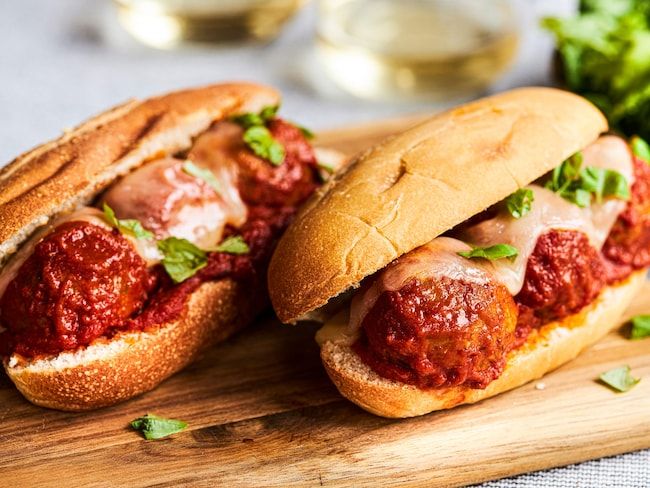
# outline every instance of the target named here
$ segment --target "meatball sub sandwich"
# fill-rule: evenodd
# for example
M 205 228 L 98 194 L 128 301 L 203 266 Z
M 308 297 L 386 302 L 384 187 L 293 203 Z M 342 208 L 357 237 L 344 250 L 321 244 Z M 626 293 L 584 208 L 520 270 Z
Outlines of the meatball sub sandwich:
M 593 105 L 576 95 L 549 88 L 525 88 L 497 95 L 448 111 L 364 153 L 304 207 L 278 245 L 269 268 L 270 299 L 283 322 L 294 322 L 318 311 L 340 309 L 317 334 L 322 360 L 329 375 L 344 396 L 371 412 L 388 417 L 406 417 L 475 402 L 526 383 L 567 362 L 614 327 L 642 283 L 650 258 L 650 165 L 633 154 L 627 140 L 607 134 L 607 121 Z
M 6 372 L 26 398 L 38 405 L 65 410 L 83 410 L 112 404 L 149 390 L 190 362 L 199 351 L 242 328 L 267 305 L 266 268 L 276 242 L 299 206 L 319 185 L 323 176 L 305 130 L 276 116 L 280 96 L 272 89 L 251 84 L 224 84 L 173 93 L 144 101 L 133 101 L 102 114 L 59 138 L 24 154 L 0 171 L 0 352 Z M 330 166 L 341 162 L 329 151 Z

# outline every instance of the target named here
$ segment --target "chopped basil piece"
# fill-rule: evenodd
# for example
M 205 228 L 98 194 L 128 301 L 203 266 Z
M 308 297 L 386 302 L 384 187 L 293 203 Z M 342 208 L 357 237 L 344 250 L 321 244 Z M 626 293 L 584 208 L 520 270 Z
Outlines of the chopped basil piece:
M 304 137 L 309 140 L 314 139 L 315 135 L 312 131 L 305 127 L 297 124 L 294 124 L 301 132 Z
M 550 180 L 546 182 L 545 187 L 550 190 L 558 194 L 562 197 L 581 207 L 585 207 L 589 205 L 591 198 L 588 192 L 581 188 L 579 184 L 580 174 L 580 170 L 583 160 L 582 153 L 578 152 L 563 162 L 553 170 Z
M 231 120 L 246 129 L 256 126 L 265 126 L 268 121 L 275 117 L 280 106 L 276 105 L 277 106 L 269 106 L 265 107 L 258 113 L 246 113 L 232 117 Z
M 276 166 L 282 165 L 285 157 L 285 150 L 284 146 L 274 139 L 270 131 L 265 126 L 254 126 L 247 129 L 244 133 L 243 139 L 255 154 L 267 160 Z
M 581 207 L 586 207 L 590 205 L 593 197 L 599 202 L 605 197 L 613 197 L 625 200 L 629 199 L 630 195 L 629 185 L 626 178 L 620 173 L 614 170 L 592 167 L 581 168 L 583 160 L 581 153 L 576 153 L 553 170 L 551 177 L 544 186 L 558 194 L 565 199 Z
M 532 190 L 527 188 L 521 188 L 506 198 L 505 202 L 507 210 L 514 218 L 518 219 L 530 212 L 534 198 L 534 194 Z
M 594 195 L 597 202 L 601 202 L 604 197 L 612 196 L 619 199 L 626 200 L 630 199 L 630 192 L 628 183 L 625 177 L 620 173 L 616 171 L 602 168 L 588 167 L 581 171 L 582 182 L 584 190 Z
M 637 315 L 631 319 L 631 324 L 632 326 L 629 339 L 636 340 L 648 337 L 650 337 L 650 315 Z
M 208 169 L 199 167 L 193 161 L 187 160 L 182 164 L 183 171 L 189 175 L 199 179 L 207 183 L 210 187 L 214 189 L 217 194 L 221 194 L 222 192 L 221 186 L 219 182 L 213 172 Z
M 631 139 L 631 147 L 634 154 L 645 161 L 650 164 L 650 145 L 645 140 L 638 136 L 633 136 Z
M 168 419 L 162 418 L 152 414 L 147 414 L 144 416 L 133 420 L 130 424 L 133 429 L 140 432 L 146 440 L 154 440 L 163 438 L 186 429 L 188 425 L 186 422 L 180 420 Z
M 245 129 L 244 140 L 255 154 L 269 161 L 274 165 L 278 166 L 283 163 L 285 155 L 285 147 L 274 138 L 266 126 L 270 120 L 276 117 L 279 107 L 279 105 L 265 107 L 258 113 L 246 113 L 232 117 L 231 120 L 241 126 Z M 299 129 L 305 138 L 310 139 L 314 138 L 314 134 L 308 129 L 296 124 L 292 124 Z
M 259 114 L 262 119 L 266 122 L 268 121 L 276 116 L 279 109 L 279 105 L 276 105 L 272 106 L 267 106 L 262 109 Z
M 246 254 L 250 251 L 249 247 L 245 241 L 242 236 L 230 236 L 223 241 L 216 247 L 211 251 L 217 252 L 221 252 L 231 254 Z
M 150 231 L 144 228 L 138 220 L 132 219 L 122 219 L 124 220 L 117 219 L 113 209 L 108 204 L 104 202 L 103 207 L 104 216 L 109 224 L 123 234 L 129 235 L 139 239 L 149 239 L 154 237 L 154 234 Z
M 456 253 L 459 255 L 466 258 L 471 259 L 479 258 L 491 260 L 496 260 L 504 258 L 515 259 L 518 254 L 518 250 L 513 246 L 506 244 L 498 244 L 487 247 L 475 247 L 470 251 L 463 251 Z
M 105 202 L 103 204 L 103 209 L 104 215 L 107 221 L 112 227 L 117 228 L 119 227 L 119 220 L 117 219 L 115 214 L 112 208 Z
M 608 371 L 603 373 L 599 376 L 599 380 L 614 390 L 620 392 L 627 392 L 639 382 L 641 378 L 635 378 L 630 374 L 631 368 L 626 365 Z
M 330 164 L 319 161 L 317 161 L 318 170 L 317 174 L 321 183 L 326 183 L 333 176 L 336 171 L 335 166 Z
M 262 126 L 266 123 L 259 114 L 253 113 L 244 114 L 232 117 L 231 120 L 244 128 L 247 128 L 255 126 Z
M 334 166 L 320 161 L 318 161 L 317 164 L 319 168 L 330 174 L 334 174 L 336 170 Z
M 570 201 L 580 207 L 584 208 L 588 207 L 591 203 L 591 194 L 587 191 L 583 189 L 576 189 L 574 192 L 568 193 L 564 195 L 564 198 Z
M 582 152 L 578 152 L 553 169 L 551 180 L 546 183 L 546 187 L 554 192 L 561 193 L 567 190 L 573 181 L 577 180 L 579 178 L 580 170 L 583 160 Z
M 188 240 L 174 237 L 169 237 L 157 243 L 159 249 L 163 255 L 162 263 L 165 270 L 175 283 L 179 283 L 184 281 L 192 276 L 199 270 L 207 265 L 207 253 L 196 246 Z

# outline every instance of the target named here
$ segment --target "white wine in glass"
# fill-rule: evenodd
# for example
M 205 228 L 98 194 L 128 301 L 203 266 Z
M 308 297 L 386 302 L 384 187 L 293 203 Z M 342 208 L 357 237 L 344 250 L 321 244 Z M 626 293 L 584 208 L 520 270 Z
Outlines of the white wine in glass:
M 509 66 L 517 50 L 518 39 L 515 14 L 509 0 L 319 0 L 318 44 L 320 57 L 330 78 L 341 87 L 356 96 L 374 99 L 418 99 L 447 100 L 470 97 L 485 89 Z
M 207 43 L 250 39 L 269 40 L 277 35 L 287 20 L 293 16 L 306 0 L 113 0 L 116 6 L 119 20 L 126 30 L 137 39 L 146 44 L 161 48 L 170 48 L 186 42 Z

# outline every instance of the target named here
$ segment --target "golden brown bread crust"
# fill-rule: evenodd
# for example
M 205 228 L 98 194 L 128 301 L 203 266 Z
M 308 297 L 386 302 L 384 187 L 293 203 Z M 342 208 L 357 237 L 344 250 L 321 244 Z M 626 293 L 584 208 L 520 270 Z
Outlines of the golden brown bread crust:
M 110 340 L 98 341 L 84 350 L 74 353 L 64 353 L 56 358 L 33 361 L 25 365 L 10 365 L 8 359 L 4 360 L 5 370 L 22 394 L 35 405 L 69 411 L 82 411 L 107 406 L 135 396 L 155 388 L 158 384 L 193 361 L 198 353 L 208 346 L 226 339 L 251 321 L 263 309 L 263 303 L 254 303 L 254 297 L 231 279 L 205 283 L 191 295 L 185 310 L 178 320 L 144 332 L 123 333 Z
M 571 155 L 595 140 L 608 127 L 605 118 L 594 106 L 579 96 L 552 88 L 524 88 L 486 98 L 443 113 L 377 146 L 359 157 L 348 170 L 320 191 L 305 205 L 279 243 L 269 269 L 269 284 L 272 303 L 282 322 L 293 322 L 361 281 L 401 255 L 429 241 L 446 230 L 478 213 L 549 171 Z
M 0 171 L 0 265 L 38 227 L 45 224 L 53 216 L 69 210 L 91 199 L 115 179 L 156 156 L 175 153 L 189 148 L 192 139 L 205 130 L 216 120 L 235 113 L 257 111 L 265 106 L 279 104 L 279 94 L 271 88 L 247 83 L 214 85 L 181 91 L 143 101 L 132 101 L 96 116 L 56 140 L 44 144 L 20 156 Z
M 193 139 L 217 120 L 232 114 L 259 110 L 265 106 L 279 104 L 279 94 L 271 88 L 247 83 L 233 83 L 181 91 L 143 101 L 133 101 L 100 114 L 54 141 L 42 145 L 17 158 L 0 172 L 0 264 L 39 227 L 55 216 L 88 201 L 117 178 L 153 158 L 189 149 Z M 5 358 L 3 363 L 9 376 L 26 398 L 38 405 L 65 410 L 86 410 L 113 404 L 149 390 L 192 361 L 200 350 L 226 338 L 247 324 L 262 308 L 252 293 L 231 280 L 221 280 L 204 284 L 190 296 L 187 307 L 178 320 L 147 332 L 122 334 L 110 340 L 101 340 L 75 353 L 63 353 L 54 357 L 22 363 L 14 358 Z
M 582 350 L 596 342 L 617 326 L 624 312 L 644 283 L 646 269 L 635 273 L 622 283 L 605 288 L 594 302 L 580 312 L 561 321 L 548 324 L 541 328 L 539 333 L 533 333 L 522 347 L 510 353 L 506 368 L 500 377 L 492 382 L 483 390 L 460 387 L 426 390 L 421 390 L 413 386 L 382 378 L 368 367 L 349 346 L 332 340 L 337 331 L 329 331 L 328 337 L 321 345 L 321 357 L 328 374 L 343 396 L 371 413 L 386 417 L 397 418 L 417 416 L 463 404 L 474 403 L 520 386 L 543 375 L 576 357 Z M 336 327 L 344 328 L 345 324 Z

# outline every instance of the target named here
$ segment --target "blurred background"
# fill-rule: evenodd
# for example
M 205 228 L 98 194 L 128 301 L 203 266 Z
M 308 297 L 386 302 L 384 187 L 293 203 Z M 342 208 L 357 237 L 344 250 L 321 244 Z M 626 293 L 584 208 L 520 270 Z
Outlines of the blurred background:
M 435 109 L 512 86 L 551 84 L 553 38 L 540 27 L 540 17 L 565 16 L 575 11 L 577 2 L 562 0 L 76 0 L 4 2 L 0 23 L 0 34 L 4 48 L 0 52 L 0 102 L 6 121 L 0 136 L 0 161 L 4 162 L 41 141 L 57 136 L 64 127 L 73 126 L 91 115 L 133 97 L 143 97 L 173 89 L 225 80 L 252 80 L 277 86 L 284 94 L 284 113 L 314 130 Z

